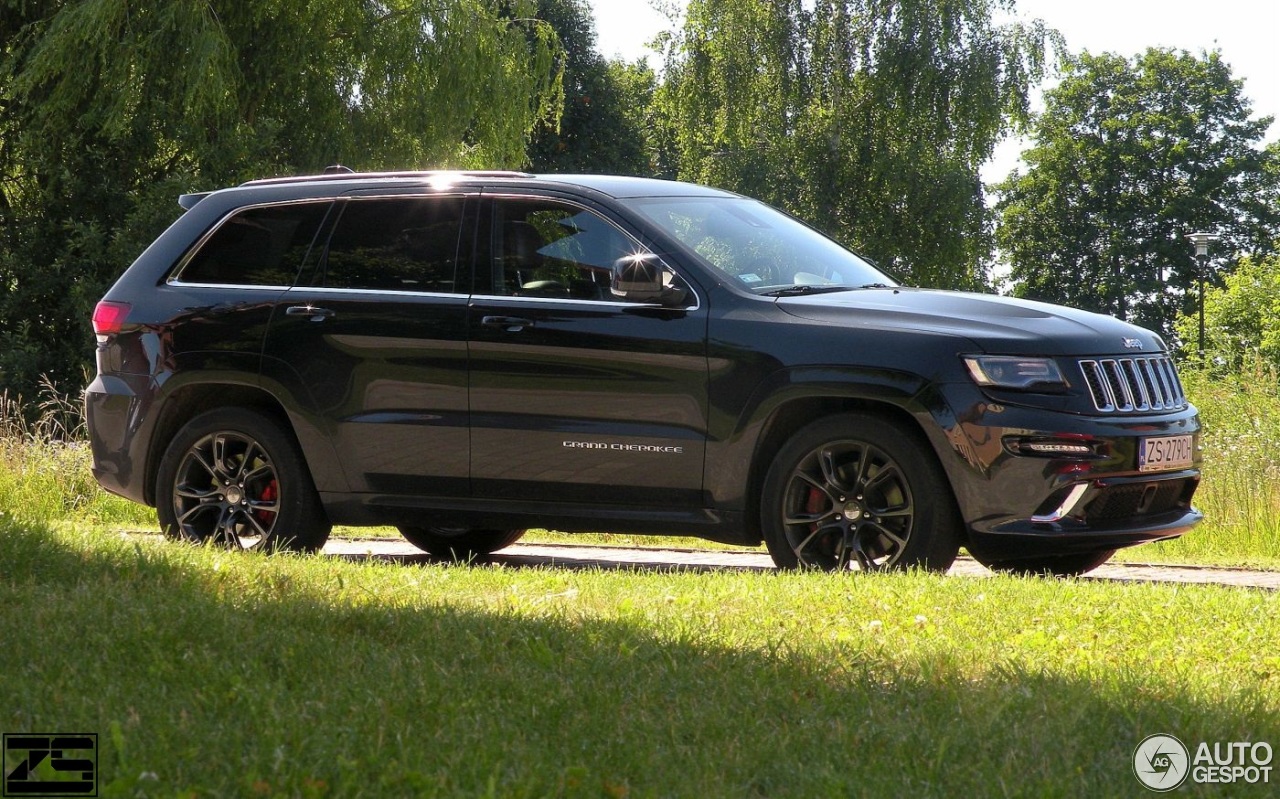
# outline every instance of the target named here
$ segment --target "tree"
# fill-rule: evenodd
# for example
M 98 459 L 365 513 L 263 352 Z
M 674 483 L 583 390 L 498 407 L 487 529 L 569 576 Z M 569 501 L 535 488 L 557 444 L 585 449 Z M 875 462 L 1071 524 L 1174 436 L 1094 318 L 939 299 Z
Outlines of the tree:
M 367 169 L 448 166 L 521 166 L 527 132 L 561 107 L 555 33 L 535 18 L 529 0 L 498 3 L 487 0 L 310 0 L 154 2 L 131 0 L 50 0 L 4 4 L 0 11 L 0 265 L 0 387 L 31 395 L 42 372 L 65 384 L 80 384 L 92 343 L 88 314 L 105 287 L 175 215 L 178 192 L 219 187 L 248 178 L 316 171 L 336 161 Z
M 528 148 L 529 168 L 538 172 L 628 174 L 649 175 L 651 168 L 645 149 L 645 132 L 628 112 L 621 65 L 610 64 L 596 51 L 596 36 L 591 11 L 584 0 L 538 0 L 537 16 L 551 25 L 564 49 L 563 68 L 564 110 L 558 121 L 549 120 L 537 126 Z
M 1253 363 L 1253 359 L 1259 357 L 1274 367 L 1280 368 L 1280 255 L 1274 254 L 1266 257 L 1246 257 L 1224 278 L 1222 287 L 1208 289 L 1205 301 L 1205 353 L 1207 361 L 1218 369 L 1237 374 Z M 1198 344 L 1198 313 L 1194 311 L 1178 316 L 1175 327 L 1180 340 Z
M 1060 85 L 1045 94 L 1045 111 L 1033 122 L 1033 146 L 1022 157 L 1029 167 L 998 184 L 999 245 L 1008 261 L 1016 294 L 1112 314 L 1167 333 L 1177 312 L 1190 312 L 1196 305 L 1197 264 L 1186 234 L 1207 229 L 1222 237 L 1213 250 L 1231 255 L 1269 252 L 1273 248 L 1280 221 L 1276 206 L 1280 149 L 1259 146 L 1272 119 L 1252 119 L 1241 85 L 1217 52 L 1196 55 L 1165 49 L 1150 49 L 1131 61 L 1115 54 L 1081 55 L 1067 62 Z
M 1039 23 L 994 26 L 993 12 L 1012 9 L 1012 0 L 816 0 L 691 0 L 683 32 L 671 42 L 661 100 L 678 121 L 679 176 L 758 196 L 791 212 L 920 284 L 957 287 L 981 285 L 993 242 L 978 171 L 1004 132 L 1027 117 L 1029 89 L 1041 75 L 1048 43 L 1057 39 Z

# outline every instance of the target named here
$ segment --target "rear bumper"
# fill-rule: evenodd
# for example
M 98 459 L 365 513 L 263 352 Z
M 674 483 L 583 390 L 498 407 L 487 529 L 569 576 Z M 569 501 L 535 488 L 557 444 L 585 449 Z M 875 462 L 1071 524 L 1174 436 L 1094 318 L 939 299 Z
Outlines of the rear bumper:
M 92 456 L 92 474 L 100 485 L 107 491 L 146 505 L 145 489 L 146 441 L 142 428 L 149 420 L 148 413 L 151 379 L 144 375 L 99 374 L 84 391 L 85 412 Z

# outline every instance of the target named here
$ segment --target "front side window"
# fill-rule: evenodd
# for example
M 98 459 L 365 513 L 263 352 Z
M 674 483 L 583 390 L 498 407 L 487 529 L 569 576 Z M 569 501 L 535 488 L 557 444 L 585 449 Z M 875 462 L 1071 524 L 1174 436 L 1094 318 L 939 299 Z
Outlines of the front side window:
M 246 209 L 229 218 L 210 235 L 182 269 L 177 278 L 183 283 L 283 287 L 292 285 L 324 217 L 332 203 L 324 201 L 258 207 Z
M 760 202 L 742 198 L 694 197 L 661 197 L 631 200 L 630 207 L 666 231 L 709 265 L 757 293 L 766 293 L 795 287 L 834 288 L 873 285 L 893 285 L 893 281 L 866 261 L 804 224 Z
M 459 281 L 458 255 L 464 203 L 463 197 L 404 197 L 399 198 L 353 199 L 346 204 L 330 239 L 318 277 L 319 284 L 329 288 L 450 293 L 466 291 Z
M 493 204 L 490 270 L 493 294 L 501 295 L 615 301 L 619 298 L 610 292 L 614 266 L 619 260 L 644 252 L 642 248 L 613 225 L 595 213 L 559 202 L 537 199 L 496 199 Z

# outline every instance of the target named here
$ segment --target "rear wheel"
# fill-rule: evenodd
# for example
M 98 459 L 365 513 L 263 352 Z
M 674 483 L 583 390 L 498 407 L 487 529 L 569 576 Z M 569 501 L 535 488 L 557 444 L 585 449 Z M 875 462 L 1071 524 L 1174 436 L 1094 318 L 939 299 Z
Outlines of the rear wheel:
M 1107 562 L 1116 553 L 1114 548 L 1094 551 L 1061 555 L 1049 555 L 1011 559 L 989 559 L 980 555 L 974 555 L 975 559 L 993 571 L 1027 575 L 1067 577 L 1080 575 L 1090 572 Z
M 525 530 L 479 529 L 460 527 L 402 527 L 398 528 L 405 539 L 420 549 L 437 557 L 464 560 L 486 556 L 513 544 L 524 535 Z
M 177 432 L 160 462 L 156 486 L 157 514 L 164 534 L 176 539 L 243 549 L 315 551 L 323 546 L 331 529 L 308 471 L 294 441 L 272 418 L 245 408 L 222 408 L 198 415 Z
M 781 569 L 802 567 L 836 571 L 920 568 L 945 572 L 958 554 L 962 523 L 949 485 L 932 452 L 914 431 L 890 419 L 864 414 L 850 414 L 822 419 L 798 431 L 777 454 L 764 482 L 761 506 L 764 537 L 773 560 Z

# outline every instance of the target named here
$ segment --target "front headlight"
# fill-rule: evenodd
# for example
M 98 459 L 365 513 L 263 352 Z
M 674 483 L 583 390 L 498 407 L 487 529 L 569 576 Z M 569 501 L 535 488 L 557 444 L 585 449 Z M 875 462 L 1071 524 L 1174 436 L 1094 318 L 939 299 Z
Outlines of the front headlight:
M 1056 362 L 1049 358 L 981 355 L 963 357 L 971 377 L 981 386 L 1020 390 L 1052 391 L 1065 389 L 1067 384 Z

